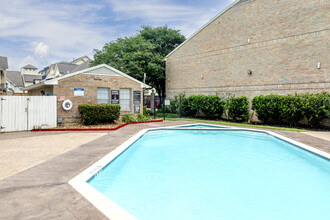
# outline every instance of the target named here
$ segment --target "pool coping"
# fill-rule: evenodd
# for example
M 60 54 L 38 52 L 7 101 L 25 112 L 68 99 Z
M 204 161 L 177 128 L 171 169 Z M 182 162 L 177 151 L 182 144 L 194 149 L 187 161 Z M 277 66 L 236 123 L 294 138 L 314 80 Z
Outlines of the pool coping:
M 271 131 L 260 130 L 256 129 L 246 128 L 238 128 L 230 126 L 219 126 L 211 124 L 205 123 L 196 123 L 192 124 L 186 124 L 182 125 L 153 128 L 144 129 L 140 131 L 132 137 L 89 167 L 75 177 L 69 181 L 69 184 L 84 197 L 90 202 L 100 211 L 107 217 L 112 220 L 119 220 L 123 219 L 128 220 L 136 220 L 137 218 L 121 207 L 87 183 L 88 180 L 99 173 L 102 169 L 121 154 L 146 133 L 153 130 L 174 130 L 172 129 L 181 130 L 227 130 L 236 130 L 251 131 L 265 133 L 280 139 L 315 154 L 330 160 L 330 154 L 312 147 Z M 209 128 L 183 128 L 191 125 L 202 125 L 213 126 Z

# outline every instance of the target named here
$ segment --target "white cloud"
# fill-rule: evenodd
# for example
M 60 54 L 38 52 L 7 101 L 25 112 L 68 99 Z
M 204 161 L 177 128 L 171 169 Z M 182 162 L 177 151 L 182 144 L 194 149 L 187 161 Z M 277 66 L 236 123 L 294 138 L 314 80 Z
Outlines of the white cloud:
M 50 52 L 50 47 L 43 42 L 39 42 L 35 41 L 31 43 L 34 48 L 34 55 L 43 59 L 47 58 L 49 56 Z
M 152 19 L 152 21 L 166 21 L 181 20 L 181 18 L 188 15 L 192 15 L 196 10 L 194 8 L 175 4 L 171 4 L 165 1 L 159 1 L 129 0 L 125 1 L 125 5 L 123 2 L 115 0 L 108 0 L 111 5 L 114 12 L 117 13 L 117 19 L 128 19 L 139 18 Z
M 197 7 L 193 5 L 183 5 L 178 1 L 173 3 L 172 0 L 107 0 L 87 1 L 65 0 L 48 1 L 44 0 L 0 0 L 2 5 L 6 5 L 6 7 L 1 7 L 0 14 L 0 39 L 4 39 L 7 43 L 0 44 L 0 52 L 5 53 L 0 55 L 8 57 L 11 64 L 11 69 L 19 69 L 23 61 L 28 62 L 40 68 L 52 63 L 64 60 L 71 60 L 83 55 L 93 56 L 92 50 L 95 48 L 100 49 L 106 43 L 121 37 L 133 35 L 143 25 L 158 26 L 162 26 L 166 24 L 170 27 L 181 30 L 184 35 L 188 37 L 209 20 L 234 0 L 223 0 L 218 2 L 218 7 Z M 10 46 L 7 42 L 11 42 Z
M 125 0 L 124 5 L 123 2 L 118 0 L 107 0 L 110 4 L 113 10 L 116 14 L 116 19 L 122 20 L 131 19 L 140 19 L 148 21 L 147 25 L 157 26 L 166 24 L 170 26 L 179 29 L 187 38 L 191 35 L 225 8 L 236 0 L 226 0 L 218 1 L 214 7 L 210 8 L 210 6 L 200 7 L 196 7 L 193 3 L 189 6 L 181 5 L 179 1 L 176 3 L 170 2 L 170 0 Z
M 44 60 L 48 59 L 52 62 L 66 60 L 85 55 L 84 52 L 89 51 L 89 56 L 94 48 L 98 48 L 114 38 L 111 32 L 114 29 L 111 27 L 103 28 L 95 22 L 102 21 L 103 17 L 97 13 L 103 6 L 100 4 L 96 4 L 85 2 L 72 2 L 68 1 L 60 2 L 49 2 L 37 0 L 1 0 L 1 5 L 9 6 L 1 8 L 0 13 L 0 38 L 26 46 L 19 48 L 23 51 L 10 51 L 6 56 L 10 57 L 19 56 L 22 61 L 27 57 L 35 57 L 35 61 L 39 59 Z M 19 62 L 14 61 L 10 68 L 20 69 Z M 0 45 L 0 51 L 4 51 L 8 51 L 7 45 Z M 5 46 L 4 50 L 2 50 L 1 46 Z M 17 57 L 11 59 L 16 60 Z M 31 49 L 31 42 L 33 42 Z M 40 61 L 37 63 L 44 63 Z

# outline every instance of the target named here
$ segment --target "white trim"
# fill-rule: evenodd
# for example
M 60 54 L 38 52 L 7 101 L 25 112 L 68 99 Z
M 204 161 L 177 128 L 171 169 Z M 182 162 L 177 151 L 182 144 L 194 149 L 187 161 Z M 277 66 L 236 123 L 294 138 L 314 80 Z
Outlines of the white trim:
M 189 37 L 182 43 L 172 51 L 165 57 L 164 61 L 166 61 L 169 56 L 170 56 L 176 51 L 180 48 L 191 39 L 195 36 L 206 27 L 219 17 L 226 12 L 231 8 L 237 3 L 241 0 L 236 0 L 217 15 L 214 17 L 208 22 L 200 28 Z
M 23 90 L 27 90 L 34 89 L 40 87 L 44 85 L 57 85 L 59 80 L 61 80 L 70 77 L 80 74 L 88 74 L 86 73 L 93 74 L 88 72 L 104 67 L 118 74 L 131 80 L 140 84 L 141 86 L 141 88 L 151 88 L 148 85 L 116 69 L 106 64 L 101 64 L 93 67 L 92 67 L 79 71 L 73 73 L 67 74 L 63 76 L 57 77 L 53 79 L 47 80 L 38 84 L 32 85 L 24 88 Z M 95 73 L 95 75 L 107 75 L 105 74 L 101 74 Z
M 183 126 L 196 125 L 210 125 L 216 128 L 202 128 L 204 130 L 242 130 L 259 132 L 268 134 L 292 144 L 296 146 L 316 154 L 324 157 L 330 159 L 330 154 L 294 140 L 270 131 L 259 130 L 255 129 L 233 127 L 225 126 L 203 123 L 196 123 L 194 124 L 186 124 L 173 126 L 154 128 L 144 129 L 139 132 L 115 149 L 78 175 L 69 181 L 69 184 L 74 188 L 90 202 L 107 217 L 112 220 L 119 220 L 123 219 L 128 220 L 136 220 L 136 218 L 129 213 L 123 208 L 118 205 L 110 199 L 98 191 L 86 182 L 95 175 L 96 175 L 107 165 L 113 160 L 117 157 L 147 132 L 152 130 L 171 129 L 194 129 L 199 130 L 200 128 L 183 128 Z

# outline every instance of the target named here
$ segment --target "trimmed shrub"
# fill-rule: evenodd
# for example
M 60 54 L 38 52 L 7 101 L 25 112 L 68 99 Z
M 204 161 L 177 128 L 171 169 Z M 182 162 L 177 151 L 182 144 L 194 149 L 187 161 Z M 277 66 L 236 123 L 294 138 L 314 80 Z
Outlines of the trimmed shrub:
M 84 125 L 91 125 L 103 123 L 113 123 L 114 121 L 119 119 L 120 113 L 120 106 L 118 105 L 104 104 L 100 105 L 96 105 L 82 104 L 84 105 L 79 105 L 78 109 L 80 113 L 81 117 L 81 120 Z
M 147 111 L 146 106 L 143 106 L 143 115 L 147 116 L 145 115 L 147 115 Z
M 282 124 L 297 125 L 299 121 L 305 118 L 307 119 L 310 125 L 315 126 L 319 125 L 320 121 L 326 118 L 330 118 L 330 112 L 329 108 L 330 104 L 330 94 L 325 92 L 318 94 L 299 94 L 283 96 L 275 95 L 259 96 L 255 97 L 252 101 L 252 109 L 256 111 L 258 119 L 264 123 L 271 124 Z
M 282 97 L 278 95 L 269 94 L 271 95 L 263 96 L 264 95 L 257 96 L 252 99 L 252 109 L 255 110 L 258 118 L 262 123 L 269 124 L 281 124 L 280 109 L 280 104 L 282 101 Z
M 144 122 L 150 120 L 150 117 L 142 115 L 143 114 L 139 114 L 136 116 L 130 114 L 126 114 L 128 115 L 124 115 L 122 118 L 122 121 L 126 123 L 136 122 L 140 122 L 142 121 Z
M 300 96 L 296 94 L 294 95 L 281 96 L 281 101 L 279 107 L 279 111 L 281 122 L 286 124 L 293 125 L 297 125 L 299 121 L 299 120 L 303 118 L 302 111 L 302 101 L 301 96 Z
M 135 117 L 133 115 L 129 114 L 122 116 L 122 121 L 126 123 L 136 122 L 137 121 Z
M 249 111 L 248 106 L 249 102 L 247 97 L 245 96 L 241 96 L 243 97 L 232 97 L 229 99 L 228 110 L 228 115 L 235 121 L 241 122 L 245 122 L 248 121 L 249 117 Z
M 318 125 L 320 121 L 326 118 L 330 118 L 330 94 L 325 92 L 317 94 L 307 94 L 301 95 L 302 103 L 302 115 L 308 120 L 310 124 L 314 125 Z
M 182 109 L 184 113 L 185 116 L 206 118 L 215 119 L 221 118 L 222 115 L 224 110 L 225 103 L 219 96 L 215 95 L 208 95 L 210 96 L 202 95 L 192 95 L 187 98 L 183 98 L 182 101 Z
M 169 113 L 165 113 L 165 117 L 168 118 L 179 118 L 179 114 Z M 163 112 L 157 112 L 156 116 L 160 118 L 164 117 L 163 116 Z
M 142 122 L 147 121 L 151 119 L 147 116 L 141 115 L 143 114 L 139 114 L 138 113 L 137 118 L 138 123 L 140 121 L 144 121 Z
M 210 96 L 205 96 L 202 100 L 201 111 L 205 116 L 206 118 L 213 119 L 220 119 L 224 111 L 225 102 L 218 96 L 216 95 L 208 95 Z

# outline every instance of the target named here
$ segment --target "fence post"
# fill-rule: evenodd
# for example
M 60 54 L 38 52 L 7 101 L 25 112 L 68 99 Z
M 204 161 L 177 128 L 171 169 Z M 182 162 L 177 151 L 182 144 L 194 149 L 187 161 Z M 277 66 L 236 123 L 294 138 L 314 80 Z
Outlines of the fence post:
M 154 94 L 153 99 L 153 105 L 154 113 L 153 111 L 154 117 L 155 120 L 156 118 L 156 111 L 157 113 L 156 108 L 156 103 L 155 105 L 156 101 L 156 97 Z
M 165 121 L 165 97 L 163 97 L 163 115 Z
M 182 116 L 181 107 L 181 95 L 180 97 L 179 101 L 180 99 L 179 106 L 179 118 L 183 117 Z

